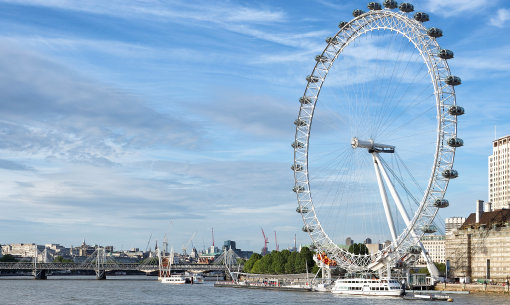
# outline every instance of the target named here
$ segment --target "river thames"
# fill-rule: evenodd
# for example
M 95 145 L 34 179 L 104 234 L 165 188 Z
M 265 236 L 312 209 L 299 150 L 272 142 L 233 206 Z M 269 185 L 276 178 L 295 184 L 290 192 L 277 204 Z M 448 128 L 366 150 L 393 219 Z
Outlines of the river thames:
M 375 298 L 342 296 L 329 293 L 307 292 L 298 292 L 263 290 L 226 288 L 213 288 L 213 282 L 207 282 L 201 285 L 165 285 L 158 282 L 155 277 L 137 276 L 112 276 L 103 281 L 95 280 L 93 276 L 59 277 L 54 276 L 44 280 L 33 280 L 29 278 L 0 277 L 0 304 L 7 304 L 113 304 L 395 304 L 420 303 L 424 301 L 410 301 L 397 298 Z M 452 294 L 455 304 L 510 304 L 510 296 L 504 295 L 486 295 L 480 294 L 464 295 Z M 443 304 L 446 302 L 426 302 L 426 304 Z

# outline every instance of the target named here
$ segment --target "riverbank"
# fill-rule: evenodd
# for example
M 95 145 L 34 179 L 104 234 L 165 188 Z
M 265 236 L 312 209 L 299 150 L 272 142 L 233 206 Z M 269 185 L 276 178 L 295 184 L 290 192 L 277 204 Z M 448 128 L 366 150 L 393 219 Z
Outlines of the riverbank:
M 487 284 L 449 284 L 451 283 L 446 284 L 438 284 L 434 287 L 436 291 L 465 291 L 471 293 L 481 293 L 506 294 L 510 294 L 509 286 L 500 284 L 493 284 L 495 285 Z

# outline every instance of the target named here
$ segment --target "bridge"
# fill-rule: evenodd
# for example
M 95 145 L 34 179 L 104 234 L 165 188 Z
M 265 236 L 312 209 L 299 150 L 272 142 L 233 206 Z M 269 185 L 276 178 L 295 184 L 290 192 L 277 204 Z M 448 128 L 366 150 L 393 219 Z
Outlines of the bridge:
M 23 271 L 31 271 L 36 279 L 46 279 L 49 271 L 94 271 L 98 280 L 106 279 L 106 272 L 111 271 L 139 271 L 147 273 L 158 271 L 161 276 L 163 269 L 168 273 L 170 270 L 170 265 L 173 271 L 186 271 L 197 272 L 225 271 L 225 264 L 168 264 L 168 261 L 173 261 L 173 253 L 170 260 L 168 257 L 163 257 L 158 251 L 158 257 L 151 257 L 137 263 L 126 263 L 116 262 L 114 258 L 107 254 L 104 248 L 98 248 L 81 263 L 71 262 L 48 262 L 46 250 L 43 254 L 43 259 L 39 262 L 37 249 L 35 249 L 33 258 L 29 261 L 11 262 L 0 262 L 0 270 Z
M 11 270 L 20 271 L 32 271 L 36 279 L 46 279 L 48 271 L 95 271 L 98 279 L 106 279 L 105 271 L 139 271 L 148 273 L 158 271 L 159 267 L 158 263 L 153 264 L 135 263 L 124 263 L 106 262 L 101 264 L 96 261 L 85 263 L 57 263 L 53 262 L 49 263 L 39 262 L 35 263 L 33 262 L 22 262 L 0 263 L 0 270 L 5 271 Z M 225 272 L 225 265 L 203 264 L 176 264 L 171 266 L 173 271 L 196 271 L 205 272 L 218 271 Z

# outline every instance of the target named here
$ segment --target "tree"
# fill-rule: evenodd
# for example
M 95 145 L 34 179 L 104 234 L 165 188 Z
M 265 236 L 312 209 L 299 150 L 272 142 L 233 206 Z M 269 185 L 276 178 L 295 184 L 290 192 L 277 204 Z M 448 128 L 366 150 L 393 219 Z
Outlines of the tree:
M 274 252 L 270 254 L 274 257 L 273 258 L 271 268 L 271 273 L 278 274 L 283 274 L 285 270 L 285 265 L 286 261 L 284 255 L 280 252 L 272 251 Z
M 9 254 L 6 254 L 1 257 L 0 258 L 0 262 L 17 262 L 17 260 L 13 255 Z
M 354 254 L 357 255 L 365 255 L 369 254 L 368 248 L 367 248 L 365 244 L 361 243 L 355 243 L 351 245 L 350 245 L 348 249 L 349 252 Z
M 249 258 L 244 265 L 244 272 L 251 273 L 252 271 L 252 269 L 256 261 L 260 260 L 262 257 L 260 254 L 256 253 L 255 253 Z
M 292 252 L 287 259 L 284 268 L 286 274 L 291 274 L 295 273 L 295 265 L 296 257 L 298 253 L 296 252 Z
M 64 263 L 71 263 L 74 261 L 71 259 L 66 259 L 61 256 L 56 256 L 53 261 L 53 262 Z

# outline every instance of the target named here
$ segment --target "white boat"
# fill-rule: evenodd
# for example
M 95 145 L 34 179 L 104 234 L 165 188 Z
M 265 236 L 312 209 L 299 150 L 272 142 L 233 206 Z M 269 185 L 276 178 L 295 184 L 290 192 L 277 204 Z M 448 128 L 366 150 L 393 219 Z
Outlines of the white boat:
M 158 250 L 159 264 L 159 271 L 160 275 L 158 279 L 161 283 L 168 284 L 186 284 L 187 280 L 184 275 L 171 274 L 171 268 L 174 258 L 173 248 L 172 247 L 171 252 L 169 257 L 163 257 Z
M 178 275 L 172 275 L 168 276 L 160 277 L 160 279 L 161 283 L 168 284 L 184 284 L 186 283 L 186 279 L 184 276 Z
M 332 293 L 352 295 L 386 296 L 400 296 L 405 292 L 400 286 L 398 281 L 394 279 L 385 279 L 351 278 L 337 279 L 332 289 Z

